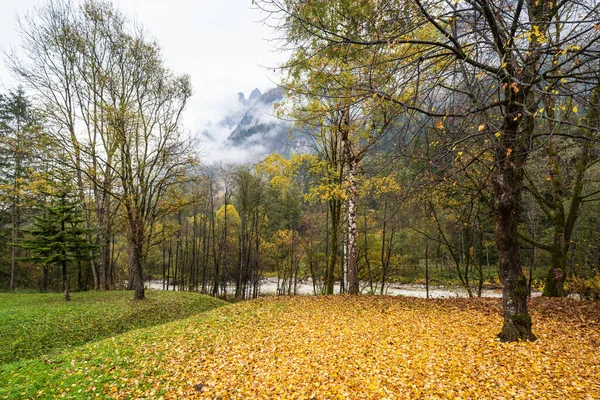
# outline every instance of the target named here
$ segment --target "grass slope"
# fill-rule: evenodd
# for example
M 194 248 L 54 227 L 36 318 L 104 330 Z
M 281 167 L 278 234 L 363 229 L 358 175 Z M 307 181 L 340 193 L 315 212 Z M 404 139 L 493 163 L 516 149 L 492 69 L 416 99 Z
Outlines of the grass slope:
M 32 360 L 0 366 L 0 398 L 94 398 L 129 399 L 138 398 L 275 399 L 336 399 L 461 398 L 465 399 L 600 398 L 600 332 L 598 303 L 536 299 L 532 307 L 537 342 L 504 344 L 494 339 L 501 325 L 500 301 L 496 300 L 433 300 L 367 296 L 353 297 L 324 297 L 267 298 L 228 306 L 180 321 L 135 331 L 83 346 L 43 361 Z
M 0 293 L 0 364 L 30 358 L 112 336 L 137 328 L 147 327 L 184 318 L 225 304 L 219 300 L 198 294 L 181 292 L 147 291 L 147 299 L 140 302 L 133 302 L 133 292 L 105 291 L 107 292 L 90 292 L 72 293 L 72 301 L 66 302 L 61 294 L 24 294 Z

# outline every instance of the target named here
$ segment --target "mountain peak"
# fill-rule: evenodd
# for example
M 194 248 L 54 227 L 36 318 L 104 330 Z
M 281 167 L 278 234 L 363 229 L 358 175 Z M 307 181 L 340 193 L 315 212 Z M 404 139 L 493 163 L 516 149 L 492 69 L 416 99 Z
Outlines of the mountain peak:
M 249 101 L 253 101 L 259 99 L 262 95 L 261 91 L 257 88 L 255 88 L 251 93 L 248 99 Z

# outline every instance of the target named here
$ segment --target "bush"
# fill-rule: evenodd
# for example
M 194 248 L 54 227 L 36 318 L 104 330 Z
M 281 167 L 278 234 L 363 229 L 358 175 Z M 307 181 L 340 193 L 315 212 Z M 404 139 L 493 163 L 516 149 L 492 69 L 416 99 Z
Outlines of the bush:
M 567 281 L 566 290 L 568 294 L 578 294 L 582 300 L 589 300 L 600 301 L 600 274 L 599 274 L 592 278 L 572 278 Z

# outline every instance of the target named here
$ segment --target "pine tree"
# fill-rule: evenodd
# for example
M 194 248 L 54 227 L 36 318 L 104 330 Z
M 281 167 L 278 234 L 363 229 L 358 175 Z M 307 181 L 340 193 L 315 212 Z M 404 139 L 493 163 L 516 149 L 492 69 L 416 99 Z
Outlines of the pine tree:
M 43 283 L 43 291 L 47 290 L 48 276 L 49 267 L 54 265 L 62 268 L 63 289 L 66 301 L 70 300 L 68 264 L 89 259 L 90 246 L 85 237 L 87 231 L 83 226 L 83 222 L 78 205 L 73 200 L 65 190 L 54 195 L 51 203 L 42 206 L 42 215 L 34 217 L 33 228 L 22 231 L 28 234 L 17 247 L 30 250 L 33 255 L 22 259 L 41 264 L 44 272 Z
M 14 289 L 17 284 L 17 243 L 20 237 L 20 227 L 23 217 L 23 207 L 26 202 L 25 187 L 31 175 L 29 170 L 33 163 L 35 148 L 35 143 L 39 142 L 40 130 L 37 118 L 22 88 L 18 88 L 16 92 L 10 91 L 7 95 L 0 94 L 0 200 L 6 203 L 10 210 L 10 225 L 12 247 L 11 256 L 10 279 L 10 288 Z

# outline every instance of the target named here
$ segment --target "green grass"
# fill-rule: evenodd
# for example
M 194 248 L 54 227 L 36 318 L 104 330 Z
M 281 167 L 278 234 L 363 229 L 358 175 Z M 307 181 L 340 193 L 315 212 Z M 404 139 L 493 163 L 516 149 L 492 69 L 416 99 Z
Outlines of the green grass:
M 109 399 L 117 397 L 117 392 L 131 385 L 135 385 L 135 390 L 147 391 L 152 382 L 135 383 L 140 372 L 158 382 L 169 379 L 169 373 L 161 368 L 161 364 L 182 352 L 181 341 L 192 344 L 207 337 L 218 336 L 233 329 L 234 323 L 240 315 L 236 311 L 231 317 L 226 313 L 216 313 L 209 311 L 186 319 L 135 330 L 37 359 L 29 359 L 0 365 L 0 399 L 52 399 L 56 398 L 79 399 L 90 399 L 94 398 Z M 160 398 L 169 388 L 160 384 L 149 398 Z M 198 324 L 206 324 L 207 331 L 196 334 L 194 330 Z M 185 352 L 204 352 L 202 348 L 185 349 Z M 136 396 L 126 396 L 122 398 L 136 398 Z
M 72 301 L 66 302 L 62 294 L 0 293 L 0 365 L 6 363 L 53 354 L 69 348 L 112 336 L 134 329 L 148 327 L 188 317 L 225 304 L 223 301 L 195 293 L 156 291 L 148 290 L 145 300 L 134 302 L 132 292 L 117 291 L 72 293 Z

